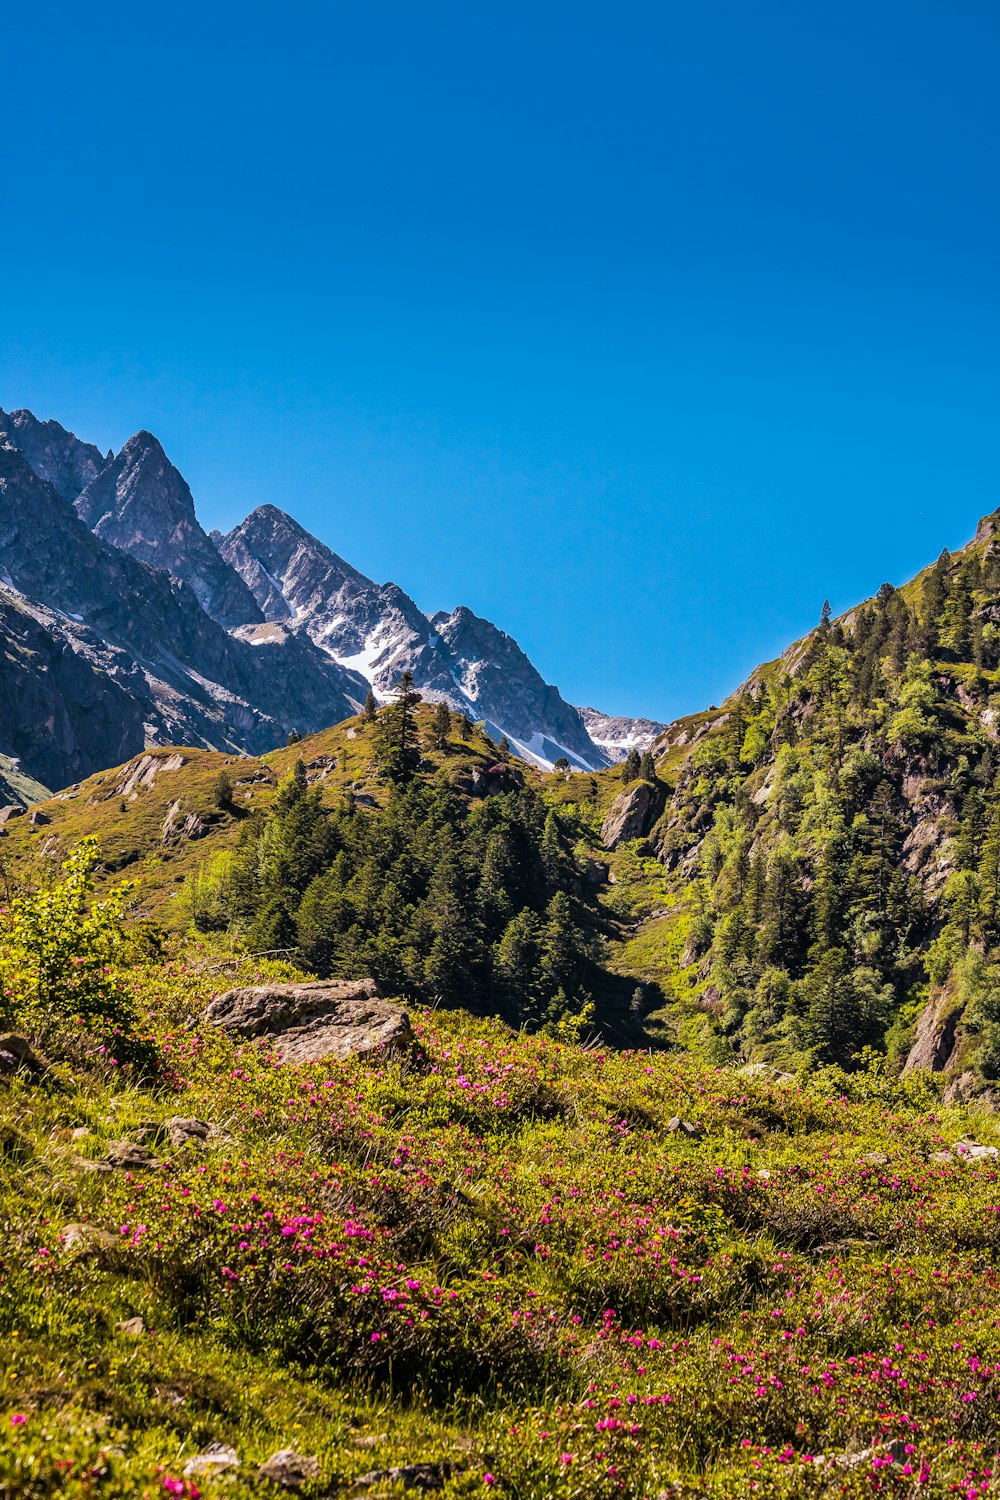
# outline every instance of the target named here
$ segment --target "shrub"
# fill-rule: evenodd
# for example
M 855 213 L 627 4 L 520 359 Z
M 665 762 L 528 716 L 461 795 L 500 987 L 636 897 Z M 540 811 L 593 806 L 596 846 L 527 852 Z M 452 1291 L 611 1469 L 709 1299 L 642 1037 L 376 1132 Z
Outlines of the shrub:
M 92 872 L 99 858 L 95 839 L 86 837 L 63 864 L 64 877 L 47 889 L 14 899 L 0 913 L 0 1004 L 5 1018 L 26 1026 L 44 1042 L 82 1023 L 112 1028 L 128 1036 L 134 1028 L 135 1012 L 132 995 L 112 969 L 124 942 L 121 924 L 131 885 L 122 885 L 102 901 L 93 901 Z

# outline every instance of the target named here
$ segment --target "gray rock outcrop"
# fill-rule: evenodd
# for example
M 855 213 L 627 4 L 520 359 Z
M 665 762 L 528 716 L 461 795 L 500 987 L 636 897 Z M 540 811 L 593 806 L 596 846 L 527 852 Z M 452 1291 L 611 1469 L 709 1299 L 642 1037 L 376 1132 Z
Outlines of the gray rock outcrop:
M 665 800 L 665 789 L 658 783 L 637 781 L 624 788 L 616 798 L 602 826 L 601 839 L 606 848 L 614 848 L 623 843 L 645 837 L 651 830 L 663 808 Z
M 914 1041 L 903 1068 L 904 1074 L 916 1068 L 939 1071 L 948 1067 L 954 1051 L 957 1032 L 963 1009 L 957 1005 L 947 990 L 928 1000 L 919 1018 Z
M 377 1052 L 409 1053 L 416 1045 L 407 1010 L 380 997 L 372 980 L 347 980 L 242 987 L 229 990 L 212 1001 L 203 1015 L 206 1022 L 235 1037 L 260 1040 L 271 1045 L 284 1062 L 296 1063 L 370 1055 Z

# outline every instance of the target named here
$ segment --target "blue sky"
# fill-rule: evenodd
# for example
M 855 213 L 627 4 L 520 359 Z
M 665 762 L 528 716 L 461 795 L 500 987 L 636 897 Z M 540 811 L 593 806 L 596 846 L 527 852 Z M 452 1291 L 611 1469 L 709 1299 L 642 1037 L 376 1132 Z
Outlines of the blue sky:
M 263 501 L 281 505 L 371 576 L 398 581 L 428 610 L 465 603 L 510 631 L 570 700 L 664 719 L 721 699 L 751 668 L 814 623 L 825 595 L 837 611 L 969 537 L 979 515 L 1000 505 L 1000 90 L 1000 10 L 990 3 L 553 3 L 382 3 L 44 3 L 4 16 L 4 221 L 0 236 L 0 407 L 25 405 L 111 447 L 142 425 L 156 432 L 191 484 L 205 525 L 227 527 Z

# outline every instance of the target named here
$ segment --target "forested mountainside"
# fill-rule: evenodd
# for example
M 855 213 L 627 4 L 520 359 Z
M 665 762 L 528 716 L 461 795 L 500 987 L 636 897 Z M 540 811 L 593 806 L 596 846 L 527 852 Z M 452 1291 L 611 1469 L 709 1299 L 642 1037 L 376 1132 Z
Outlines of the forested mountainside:
M 396 584 L 375 585 L 274 506 L 261 506 L 226 538 L 204 532 L 189 487 L 152 433 L 142 431 L 107 456 L 59 425 L 20 410 L 0 415 L 0 755 L 14 762 L 21 776 L 7 779 L 5 796 L 26 804 L 33 784 L 55 789 L 149 746 L 181 743 L 254 753 L 282 744 L 290 732 L 311 733 L 355 713 L 370 691 L 384 701 L 403 671 L 410 671 L 422 692 L 487 725 L 497 742 L 505 737 L 516 753 L 545 767 L 564 757 L 582 769 L 603 767 L 623 754 L 613 736 L 606 745 L 591 739 L 581 713 L 544 680 L 511 637 L 463 607 L 428 618 Z M 647 745 L 662 726 L 647 721 L 623 721 L 625 739 Z
M 637 829 L 666 871 L 676 908 L 664 924 L 675 972 L 648 941 L 644 958 L 674 996 L 695 1009 L 716 1040 L 717 1053 L 792 1064 L 814 1056 L 847 1064 L 866 1046 L 886 1051 L 890 1063 L 945 1068 L 968 1086 L 1000 1075 L 1000 755 L 997 744 L 1000 669 L 1000 543 L 997 514 L 982 521 L 974 542 L 952 557 L 947 553 L 904 589 L 883 584 L 876 597 L 834 621 L 825 607 L 818 628 L 752 677 L 722 709 L 673 726 L 654 748 L 663 797 L 648 808 Z

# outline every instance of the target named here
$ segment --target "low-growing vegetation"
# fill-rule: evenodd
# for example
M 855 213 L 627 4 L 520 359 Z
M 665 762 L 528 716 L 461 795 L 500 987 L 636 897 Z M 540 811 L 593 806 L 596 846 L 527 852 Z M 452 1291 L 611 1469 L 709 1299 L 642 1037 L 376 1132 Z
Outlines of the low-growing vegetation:
M 293 973 L 193 948 L 184 959 L 114 971 L 157 1066 L 110 1059 L 96 1031 L 42 1076 L 19 1071 L 0 1092 L 1 1496 L 278 1494 L 257 1468 L 282 1448 L 313 1458 L 302 1494 L 405 1494 L 387 1471 L 422 1465 L 443 1495 L 559 1496 L 934 1495 L 991 1493 L 1000 1375 L 996 1256 L 1000 1238 L 999 1130 L 991 1118 L 941 1108 L 927 1075 L 889 1082 L 875 1061 L 849 1076 L 833 1068 L 796 1079 L 707 1068 L 673 1055 L 583 1047 L 453 1011 L 414 1012 L 420 1055 L 286 1066 L 258 1044 L 232 1042 L 203 1022 L 205 1004 L 230 982 Z M 214 1473 L 196 1460 L 213 1442 L 234 1450 L 240 1466 Z

